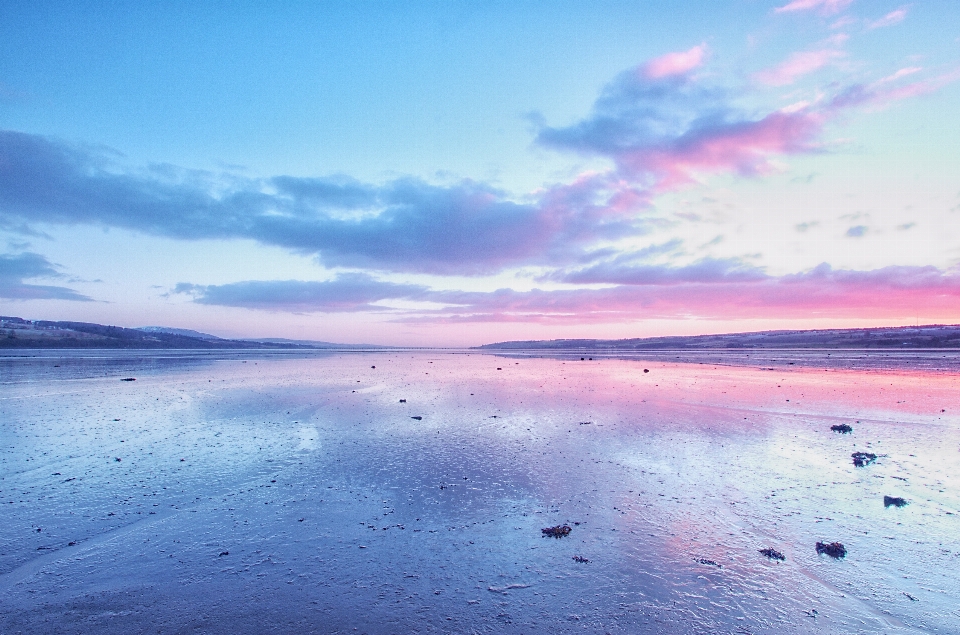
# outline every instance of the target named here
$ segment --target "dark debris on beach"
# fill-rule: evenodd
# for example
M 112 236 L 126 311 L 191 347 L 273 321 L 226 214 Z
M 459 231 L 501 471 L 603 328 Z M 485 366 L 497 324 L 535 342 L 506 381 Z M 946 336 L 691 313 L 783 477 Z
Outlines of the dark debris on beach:
M 763 555 L 772 560 L 784 561 L 786 559 L 784 555 L 780 552 L 774 549 L 770 548 L 764 548 L 759 550 L 759 553 Z
M 887 507 L 894 506 L 899 508 L 907 505 L 908 503 L 904 498 L 900 497 L 895 497 L 884 495 L 884 504 L 885 508 Z
M 816 543 L 816 550 L 819 555 L 825 554 L 833 558 L 838 559 L 844 558 L 846 554 L 846 550 L 843 544 L 837 542 L 827 543 L 819 542 Z
M 553 537 L 558 539 L 568 535 L 573 529 L 567 525 L 559 525 L 540 529 L 544 537 Z
M 858 451 L 851 454 L 854 466 L 859 467 L 864 467 L 871 464 L 876 460 L 877 456 L 876 454 Z
M 844 423 L 844 424 L 831 425 L 831 431 L 843 434 L 853 433 L 853 428 L 849 425 Z

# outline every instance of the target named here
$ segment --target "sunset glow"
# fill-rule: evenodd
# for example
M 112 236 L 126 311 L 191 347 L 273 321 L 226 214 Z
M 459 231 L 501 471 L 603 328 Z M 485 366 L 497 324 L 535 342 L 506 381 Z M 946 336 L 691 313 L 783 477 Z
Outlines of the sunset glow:
M 427 4 L 288 3 L 281 6 L 156 4 L 102 5 L 7 2 L 0 9 L 0 291 L 4 316 L 136 326 L 157 325 L 193 329 L 225 337 L 281 337 L 351 343 L 461 346 L 513 339 L 644 337 L 791 328 L 886 326 L 960 321 L 960 6 L 947 0 L 916 3 L 809 0 L 755 2 L 732 1 L 675 6 L 668 3 Z

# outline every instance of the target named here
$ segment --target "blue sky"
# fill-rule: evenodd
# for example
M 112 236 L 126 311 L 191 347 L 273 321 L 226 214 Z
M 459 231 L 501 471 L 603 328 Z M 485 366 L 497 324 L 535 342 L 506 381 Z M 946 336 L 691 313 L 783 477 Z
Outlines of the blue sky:
M 0 13 L 0 287 L 5 313 L 36 319 L 78 319 L 131 326 L 163 324 L 234 336 L 278 336 L 359 342 L 459 345 L 514 338 L 619 337 L 740 330 L 960 321 L 959 235 L 960 225 L 960 8 L 954 2 L 744 1 L 708 3 L 199 3 L 3 3 Z

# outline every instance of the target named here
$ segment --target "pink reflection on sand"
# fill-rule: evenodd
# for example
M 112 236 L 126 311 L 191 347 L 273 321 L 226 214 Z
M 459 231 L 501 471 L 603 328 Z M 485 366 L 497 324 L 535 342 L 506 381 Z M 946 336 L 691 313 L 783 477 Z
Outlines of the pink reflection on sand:
M 691 406 L 715 409 L 714 417 L 677 420 L 678 425 L 713 430 L 747 426 L 759 414 L 807 414 L 840 418 L 849 417 L 895 418 L 905 416 L 927 420 L 946 419 L 960 412 L 960 376 L 951 373 L 883 370 L 859 371 L 796 367 L 764 368 L 648 361 L 599 360 L 571 361 L 536 359 L 514 360 L 490 357 L 488 364 L 478 364 L 471 381 L 483 382 L 485 390 L 492 390 L 498 403 L 539 408 L 546 404 L 582 404 L 594 412 L 619 411 L 648 412 L 658 410 L 681 411 Z M 637 419 L 633 425 L 649 425 L 654 419 Z M 745 425 L 742 413 L 747 413 Z

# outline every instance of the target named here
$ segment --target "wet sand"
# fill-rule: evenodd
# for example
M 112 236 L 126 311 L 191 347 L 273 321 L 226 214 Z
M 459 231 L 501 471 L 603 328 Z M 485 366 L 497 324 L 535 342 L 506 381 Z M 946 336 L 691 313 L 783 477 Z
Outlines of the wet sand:
M 720 360 L 529 358 L 424 351 L 285 356 L 238 351 L 226 356 L 108 353 L 0 360 L 0 632 L 7 633 L 329 633 L 486 632 L 683 633 L 960 633 L 960 482 L 960 376 L 946 370 L 956 357 L 917 369 L 886 364 L 854 369 L 805 356 L 803 364 L 727 365 Z M 815 552 L 817 541 L 844 543 L 847 555 L 839 560 Z M 850 458 L 855 451 L 877 454 L 876 462 L 858 469 Z M 540 529 L 560 524 L 572 528 L 563 538 L 544 537 Z M 906 507 L 884 506 L 884 496 L 903 497 Z M 759 554 L 766 547 L 784 554 L 783 562 Z M 850 435 L 830 431 L 841 422 L 853 426 Z

